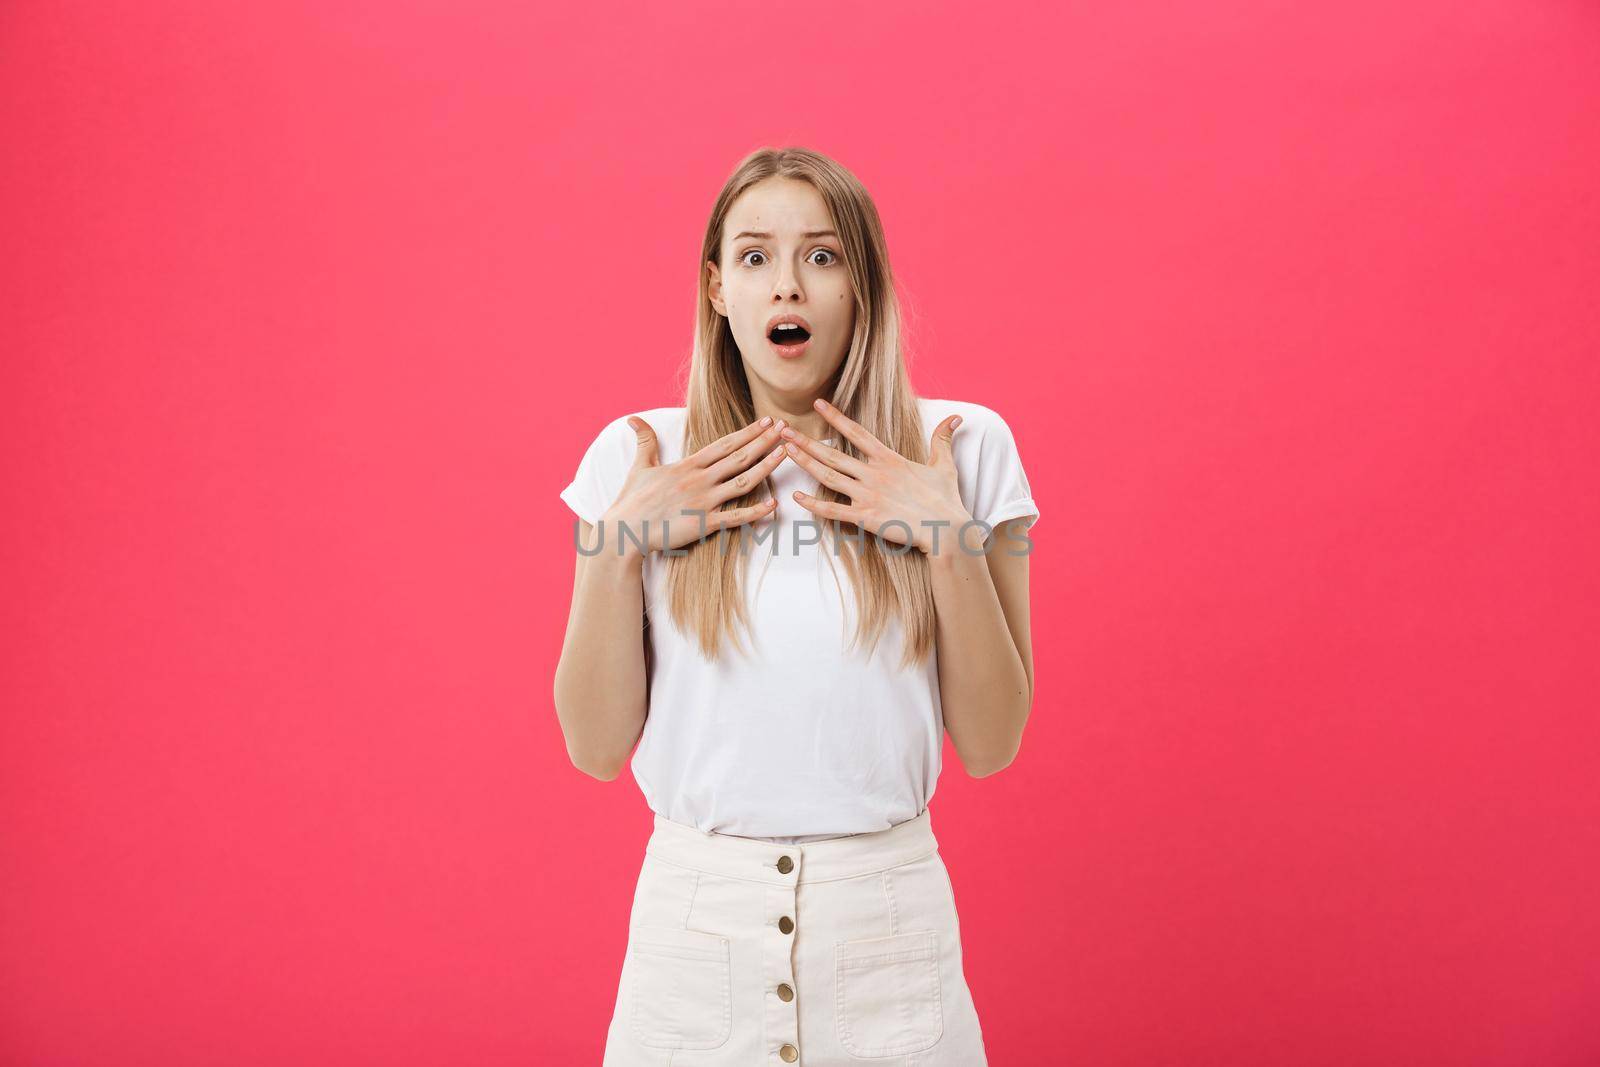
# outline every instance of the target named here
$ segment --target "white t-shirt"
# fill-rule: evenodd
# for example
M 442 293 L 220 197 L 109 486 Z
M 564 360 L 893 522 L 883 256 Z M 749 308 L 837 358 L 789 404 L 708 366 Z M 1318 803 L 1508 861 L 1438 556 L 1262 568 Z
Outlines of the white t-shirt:
M 925 664 L 901 670 L 905 631 L 892 615 L 871 657 L 851 643 L 855 593 L 841 559 L 824 560 L 828 530 L 792 497 L 794 489 L 815 493 L 818 481 L 788 456 L 770 476 L 778 503 L 774 518 L 752 525 L 764 535 L 749 551 L 744 587 L 752 625 L 742 654 L 725 635 L 718 660 L 707 661 L 695 640 L 676 630 L 665 600 L 668 559 L 655 550 L 646 554 L 642 572 L 652 658 L 647 720 L 629 766 L 651 809 L 669 820 L 704 830 L 789 844 L 883 830 L 922 813 L 934 792 L 941 765 L 943 731 L 935 649 Z M 950 413 L 964 416 L 952 439 L 960 496 L 970 515 L 991 525 L 1038 513 L 1011 432 L 998 413 L 977 403 L 918 398 L 925 435 Z M 636 451 L 636 434 L 622 415 L 605 426 L 589 446 L 562 498 L 582 518 L 594 524 L 618 497 Z M 683 458 L 687 408 L 663 407 L 631 413 L 649 424 L 658 438 L 662 465 Z M 618 534 L 608 522 L 601 551 L 615 553 Z M 954 529 L 939 529 L 940 547 L 953 545 Z

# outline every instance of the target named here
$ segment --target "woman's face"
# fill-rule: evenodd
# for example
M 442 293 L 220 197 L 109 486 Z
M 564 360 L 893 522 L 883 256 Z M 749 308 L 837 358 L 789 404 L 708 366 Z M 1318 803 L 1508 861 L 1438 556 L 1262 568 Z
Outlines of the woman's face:
M 727 318 L 756 400 L 768 399 L 783 410 L 810 413 L 812 399 L 821 395 L 848 353 L 854 327 L 854 294 L 840 244 L 821 194 L 808 182 L 776 177 L 762 180 L 745 191 L 731 206 L 724 229 L 720 263 L 708 263 L 710 300 L 715 310 Z M 805 331 L 780 331 L 769 337 L 773 321 L 782 315 L 799 318 Z M 800 338 L 804 343 L 780 344 Z

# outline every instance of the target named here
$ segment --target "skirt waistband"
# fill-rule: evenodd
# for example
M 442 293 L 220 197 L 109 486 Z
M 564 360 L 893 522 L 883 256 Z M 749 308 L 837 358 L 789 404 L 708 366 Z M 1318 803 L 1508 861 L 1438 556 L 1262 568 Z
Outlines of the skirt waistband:
M 794 844 L 782 844 L 703 831 L 654 814 L 654 828 L 646 846 L 646 853 L 666 862 L 720 876 L 790 886 L 798 882 L 819 882 L 867 875 L 917 860 L 938 850 L 928 808 L 918 815 L 884 830 L 838 838 Z

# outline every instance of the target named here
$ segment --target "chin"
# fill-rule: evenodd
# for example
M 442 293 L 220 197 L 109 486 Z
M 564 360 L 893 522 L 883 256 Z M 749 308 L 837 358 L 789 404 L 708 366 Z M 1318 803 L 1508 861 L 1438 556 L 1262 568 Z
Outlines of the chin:
M 789 362 L 771 359 L 746 364 L 747 374 L 752 374 L 773 390 L 798 396 L 816 393 L 826 381 L 827 376 L 818 373 L 815 365 L 804 359 Z

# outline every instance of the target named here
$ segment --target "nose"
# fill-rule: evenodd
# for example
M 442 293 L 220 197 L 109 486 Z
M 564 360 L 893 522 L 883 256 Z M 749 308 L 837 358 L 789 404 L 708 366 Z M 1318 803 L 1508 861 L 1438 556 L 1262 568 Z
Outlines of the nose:
M 774 296 L 779 301 L 800 299 L 802 295 L 796 272 L 786 261 L 781 263 L 774 289 Z

